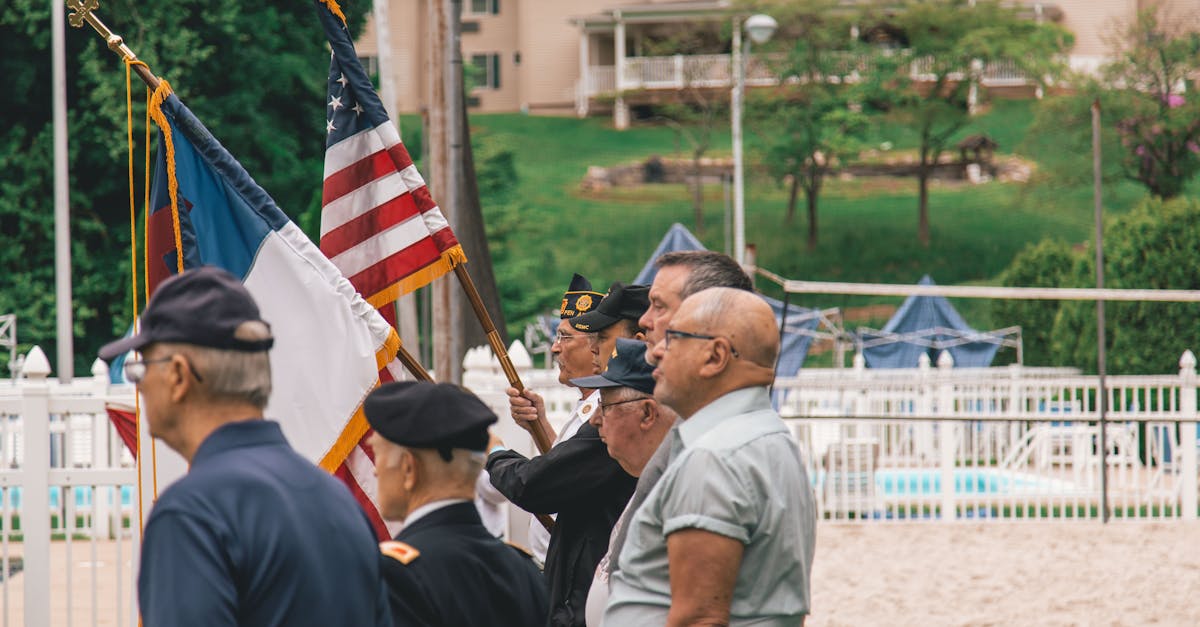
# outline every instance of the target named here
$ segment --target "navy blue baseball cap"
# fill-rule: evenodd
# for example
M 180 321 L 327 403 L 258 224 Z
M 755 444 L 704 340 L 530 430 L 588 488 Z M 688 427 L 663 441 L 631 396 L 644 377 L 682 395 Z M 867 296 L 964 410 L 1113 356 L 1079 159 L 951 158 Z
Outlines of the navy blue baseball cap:
M 488 427 L 497 421 L 496 415 L 475 395 L 451 383 L 404 381 L 384 384 L 372 391 L 366 398 L 363 405 L 364 413 L 371 428 L 386 439 L 399 445 L 420 448 L 446 450 L 457 448 L 483 452 L 489 439 Z
M 625 338 L 618 338 L 612 355 L 604 372 L 593 376 L 571 379 L 571 383 L 581 388 L 592 389 L 619 387 L 628 387 L 647 394 L 654 394 L 655 382 L 652 375 L 654 366 L 647 362 L 645 356 L 647 345 L 644 341 Z
M 107 362 L 132 350 L 140 350 L 154 342 L 173 342 L 212 348 L 250 352 L 266 351 L 272 347 L 274 338 L 270 336 L 270 327 L 261 317 L 258 306 L 241 281 L 223 269 L 211 265 L 185 271 L 166 280 L 156 289 L 142 315 L 138 334 L 108 343 L 99 350 L 99 357 Z M 263 338 L 262 329 L 268 334 Z

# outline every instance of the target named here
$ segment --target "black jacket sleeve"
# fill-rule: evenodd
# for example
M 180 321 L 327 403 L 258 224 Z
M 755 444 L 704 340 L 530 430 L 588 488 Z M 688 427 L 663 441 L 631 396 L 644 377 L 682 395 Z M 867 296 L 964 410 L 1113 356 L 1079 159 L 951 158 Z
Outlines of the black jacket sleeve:
M 512 502 L 526 511 L 537 514 L 552 514 L 576 508 L 597 498 L 597 489 L 634 481 L 607 453 L 607 448 L 594 426 L 584 423 L 576 435 L 558 444 L 545 454 L 529 458 L 511 450 L 497 451 L 488 457 L 487 468 L 493 485 Z

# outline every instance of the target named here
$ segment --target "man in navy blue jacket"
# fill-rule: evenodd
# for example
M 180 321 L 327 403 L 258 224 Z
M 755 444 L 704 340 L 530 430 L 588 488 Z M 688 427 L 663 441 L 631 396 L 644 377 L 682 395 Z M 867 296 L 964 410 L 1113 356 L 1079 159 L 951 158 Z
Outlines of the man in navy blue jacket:
M 391 625 L 373 531 L 363 511 L 344 486 L 295 452 L 284 438 L 279 423 L 262 419 L 272 385 L 267 354 L 273 343 L 270 327 L 260 318 L 258 307 L 240 281 L 221 269 L 206 267 L 185 272 L 162 283 L 145 309 L 138 335 L 105 345 L 99 356 L 108 360 L 132 350 L 140 351 L 140 359 L 125 361 L 125 377 L 137 385 L 151 433 L 188 460 L 189 472 L 159 495 L 144 530 L 138 586 L 142 623 L 148 627 Z

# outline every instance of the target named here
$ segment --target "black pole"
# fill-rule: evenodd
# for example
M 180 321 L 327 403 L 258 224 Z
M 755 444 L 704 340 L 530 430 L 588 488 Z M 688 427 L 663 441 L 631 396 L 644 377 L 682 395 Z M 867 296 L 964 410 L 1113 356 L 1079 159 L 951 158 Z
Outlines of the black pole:
M 1107 411 L 1106 370 L 1105 303 L 1103 299 L 1096 299 L 1098 383 L 1101 487 L 1101 504 L 1102 522 L 1107 523 L 1109 518 L 1107 472 L 1106 415 Z M 1097 98 L 1092 104 L 1092 128 L 1094 192 L 1095 252 L 1095 265 L 1097 289 L 1104 289 L 1102 202 L 1101 185 L 1100 105 Z

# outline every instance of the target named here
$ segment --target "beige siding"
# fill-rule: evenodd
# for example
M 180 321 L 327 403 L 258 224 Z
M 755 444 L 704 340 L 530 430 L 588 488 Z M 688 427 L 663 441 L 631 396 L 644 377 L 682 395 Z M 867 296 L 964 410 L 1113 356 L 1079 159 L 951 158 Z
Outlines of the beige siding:
M 519 49 L 518 0 L 499 0 L 499 15 L 463 13 L 463 22 L 472 22 L 478 25 L 478 31 L 473 33 L 464 32 L 461 39 L 464 63 L 469 63 L 473 54 L 498 54 L 500 58 L 500 89 L 476 88 L 471 95 L 479 99 L 480 105 L 471 110 L 484 112 L 513 111 L 520 108 L 519 90 L 522 82 L 521 68 L 514 62 Z
M 1106 56 L 1111 52 L 1109 43 L 1116 34 L 1136 17 L 1138 0 L 1056 0 L 1056 4 L 1063 10 L 1064 17 L 1062 25 L 1075 34 L 1075 44 L 1070 54 L 1086 56 Z

